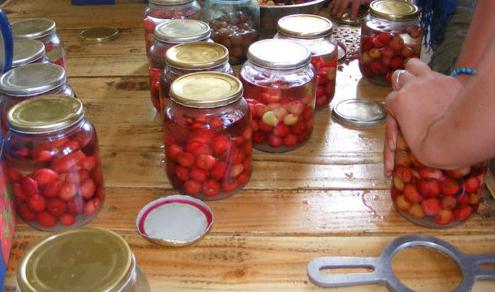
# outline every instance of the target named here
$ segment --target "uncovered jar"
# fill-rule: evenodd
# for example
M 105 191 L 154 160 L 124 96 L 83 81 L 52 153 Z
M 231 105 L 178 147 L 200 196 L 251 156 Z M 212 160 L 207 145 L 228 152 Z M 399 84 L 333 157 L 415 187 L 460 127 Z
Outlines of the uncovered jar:
M 251 119 L 248 104 L 242 96 L 242 84 L 237 78 L 229 74 L 214 72 L 198 72 L 181 76 L 172 83 L 170 90 L 170 100 L 165 110 L 164 119 L 164 134 L 167 176 L 173 186 L 188 195 L 197 197 L 204 200 L 214 200 L 226 198 L 244 187 L 250 179 L 252 167 L 252 138 Z
M 252 115 L 253 137 L 253 145 L 256 149 L 269 152 L 284 152 L 292 150 L 306 142 L 310 137 L 313 127 L 313 119 L 315 104 L 316 75 L 313 67 L 310 63 L 310 51 L 303 46 L 290 40 L 270 39 L 256 42 L 249 47 L 248 59 L 241 69 L 240 76 L 244 89 L 244 95 L 250 106 Z
M 410 150 L 403 137 L 399 135 L 397 142 L 397 148 L 395 156 L 395 167 L 393 171 L 393 179 L 391 189 L 391 195 L 395 206 L 400 214 L 414 223 L 431 228 L 440 228 L 451 227 L 461 224 L 477 211 L 480 201 L 487 168 L 485 162 L 459 169 L 449 170 L 427 167 L 418 160 Z
M 96 132 L 90 121 L 85 117 L 81 100 L 63 96 L 43 96 L 24 101 L 14 106 L 8 113 L 9 130 L 6 135 L 5 148 L 6 160 L 9 168 L 8 175 L 12 183 L 15 199 L 15 204 L 17 212 L 26 223 L 40 230 L 53 231 L 86 224 L 96 216 L 102 206 L 105 196 Z
M 21 39 L 31 39 L 43 42 L 48 60 L 52 63 L 57 64 L 65 68 L 66 68 L 64 47 L 63 42 L 56 31 L 56 24 L 53 20 L 45 18 L 30 18 L 32 19 L 27 19 L 16 21 L 12 23 L 12 30 L 14 38 Z
M 207 23 L 197 20 L 180 19 L 178 20 L 171 20 L 157 25 L 154 31 L 154 42 L 150 49 L 149 60 L 150 87 L 151 99 L 152 103 L 158 112 L 160 109 L 159 99 L 160 81 L 161 72 L 165 66 L 166 62 L 165 57 L 166 51 L 171 47 L 177 44 L 198 41 L 210 41 L 210 28 Z
M 411 3 L 405 1 L 387 0 L 376 0 L 371 3 L 369 12 L 361 26 L 361 42 L 359 64 L 360 70 L 363 76 L 375 83 L 383 85 L 391 85 L 391 76 L 394 70 L 403 68 L 408 59 L 414 57 L 419 58 L 421 51 L 421 45 L 423 34 L 420 26 L 419 13 L 418 7 Z
M 37 40 L 23 39 L 15 39 L 14 42 L 14 54 L 12 64 L 12 68 L 18 67 L 24 65 L 32 63 L 44 63 L 48 62 L 45 53 L 45 49 L 43 43 Z
M 278 22 L 278 32 L 273 38 L 288 39 L 294 41 L 304 46 L 310 50 L 312 56 L 311 62 L 317 73 L 316 108 L 320 109 L 327 106 L 331 101 L 335 93 L 338 52 L 338 48 L 336 43 L 331 36 L 333 24 L 328 19 L 316 15 L 304 14 L 295 14 L 281 18 Z
M 119 235 L 112 231 L 94 228 L 75 228 L 46 237 L 28 249 L 21 259 L 17 272 L 17 291 L 23 292 L 46 291 L 110 291 L 133 292 L 149 292 L 150 288 L 146 277 L 138 266 L 134 255 L 127 242 Z

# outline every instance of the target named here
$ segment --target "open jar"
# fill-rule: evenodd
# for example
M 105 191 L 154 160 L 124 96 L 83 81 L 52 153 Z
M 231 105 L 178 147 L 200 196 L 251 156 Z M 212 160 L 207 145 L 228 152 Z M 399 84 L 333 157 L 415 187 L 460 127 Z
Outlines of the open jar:
M 33 63 L 45 63 L 49 61 L 46 58 L 44 46 L 42 42 L 36 40 L 24 39 L 15 39 L 14 42 L 14 52 L 12 64 L 12 68 L 13 68 Z

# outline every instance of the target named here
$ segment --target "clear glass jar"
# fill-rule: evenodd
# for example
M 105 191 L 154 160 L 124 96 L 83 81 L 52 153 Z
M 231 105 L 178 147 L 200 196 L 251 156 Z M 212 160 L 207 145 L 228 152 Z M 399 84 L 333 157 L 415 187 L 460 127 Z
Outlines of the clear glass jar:
M 152 103 L 156 110 L 160 112 L 160 100 L 159 96 L 160 86 L 160 75 L 166 63 L 165 55 L 167 50 L 171 47 L 177 44 L 198 41 L 210 41 L 210 28 L 207 23 L 197 20 L 179 19 L 181 20 L 171 20 L 156 26 L 154 33 L 154 42 L 150 49 L 149 58 L 150 89 L 151 99 Z
M 172 185 L 185 194 L 197 197 L 203 200 L 214 200 L 226 198 L 244 187 L 250 179 L 252 168 L 252 134 L 250 114 L 248 104 L 242 96 L 242 84 L 238 79 L 231 75 L 215 72 L 199 72 L 181 76 L 173 82 L 170 89 L 170 100 L 165 110 L 164 121 L 164 134 L 167 176 Z
M 310 137 L 313 127 L 313 119 L 315 104 L 316 75 L 313 67 L 310 63 L 310 51 L 303 46 L 289 40 L 271 39 L 256 42 L 249 47 L 248 59 L 241 69 L 240 76 L 244 89 L 244 95 L 250 106 L 252 115 L 253 135 L 253 145 L 256 149 L 269 152 L 284 152 L 292 150 L 306 142 Z
M 213 30 L 212 37 L 214 41 L 227 47 L 229 51 L 229 60 L 231 64 L 241 64 L 246 60 L 246 56 L 249 46 L 257 40 L 259 32 L 260 14 L 260 9 L 257 0 L 206 0 L 204 16 L 205 21 L 209 22 Z
M 47 58 L 51 63 L 59 65 L 66 69 L 65 52 L 63 42 L 56 31 L 56 24 L 53 20 L 45 18 L 33 18 L 29 19 L 21 20 L 12 23 L 12 30 L 14 38 L 21 39 L 31 39 L 43 42 Z
M 150 48 L 154 41 L 154 30 L 157 25 L 164 22 L 169 19 L 201 19 L 201 8 L 199 4 L 196 0 L 149 0 L 148 5 L 144 12 L 144 20 L 145 42 L 147 55 L 149 55 Z
M 331 101 L 335 93 L 338 52 L 337 44 L 331 36 L 333 24 L 327 19 L 319 16 L 306 14 L 296 14 L 281 18 L 278 22 L 278 33 L 273 37 L 276 39 L 288 39 L 296 42 L 304 46 L 310 50 L 312 56 L 310 61 L 317 73 L 316 108 L 319 109 L 326 107 Z
M 14 234 L 15 222 L 15 214 L 13 210 L 13 202 L 11 194 L 11 188 L 8 179 L 4 153 L 3 150 L 3 138 L 0 131 L 0 275 L 5 272 L 6 268 L 8 262 Z M 3 280 L 0 276 L 0 288 Z
M 444 228 L 456 226 L 467 220 L 479 208 L 487 168 L 485 163 L 453 170 L 447 170 L 428 167 L 421 163 L 410 150 L 404 139 L 400 133 L 397 143 L 397 150 L 395 156 L 395 165 L 391 190 L 391 196 L 395 206 L 401 215 L 416 224 L 432 228 Z
M 233 75 L 234 72 L 228 61 L 228 52 L 227 48 L 217 43 L 198 42 L 194 42 L 173 46 L 166 54 L 166 65 L 161 76 L 160 83 L 160 103 L 162 110 L 167 106 L 169 99 L 169 90 L 170 86 L 174 80 L 183 75 L 196 72 L 205 71 L 212 71 L 225 73 Z
M 75 228 L 46 237 L 28 249 L 21 259 L 17 272 L 17 291 L 23 292 L 40 291 L 70 291 L 74 292 L 91 291 L 150 292 L 149 283 L 137 264 L 135 257 L 127 242 L 118 234 L 112 231 L 94 228 Z
M 45 96 L 30 99 L 22 102 L 13 107 L 8 113 L 9 130 L 6 135 L 5 148 L 6 159 L 9 167 L 8 173 L 11 180 L 15 198 L 15 204 L 17 212 L 26 223 L 40 230 L 53 231 L 86 224 L 95 217 L 102 207 L 105 198 L 105 194 L 99 153 L 96 132 L 92 124 L 84 115 L 82 104 L 80 100 L 63 96 Z
M 394 70 L 403 68 L 408 59 L 414 57 L 419 58 L 421 53 L 421 44 L 423 35 L 420 24 L 418 7 L 413 4 L 404 1 L 386 0 L 378 0 L 370 3 L 370 12 L 366 17 L 361 27 L 361 42 L 359 64 L 360 70 L 363 76 L 375 83 L 382 85 L 391 85 L 391 76 Z
M 43 43 L 37 40 L 23 39 L 14 39 L 14 52 L 12 64 L 12 68 L 33 63 L 44 63 L 48 62 L 45 53 L 45 49 Z

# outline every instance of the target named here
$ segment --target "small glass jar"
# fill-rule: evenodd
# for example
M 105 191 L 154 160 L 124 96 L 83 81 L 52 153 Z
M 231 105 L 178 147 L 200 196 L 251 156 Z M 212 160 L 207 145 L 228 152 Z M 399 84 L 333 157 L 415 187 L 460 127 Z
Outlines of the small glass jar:
M 45 49 L 43 43 L 37 40 L 23 39 L 14 39 L 14 52 L 12 64 L 12 68 L 33 63 L 44 63 L 48 62 L 45 53 Z
M 453 170 L 449 170 L 427 167 L 418 160 L 410 150 L 403 137 L 399 134 L 397 145 L 391 190 L 391 196 L 396 208 L 401 215 L 416 224 L 432 228 L 444 228 L 456 226 L 467 220 L 479 208 L 487 168 L 485 163 Z
M 327 106 L 331 101 L 335 93 L 338 52 L 338 48 L 336 43 L 331 36 L 333 24 L 326 18 L 314 15 L 304 14 L 296 14 L 281 18 L 278 22 L 278 32 L 273 38 L 288 39 L 294 41 L 304 46 L 310 50 L 312 56 L 311 62 L 317 73 L 316 108 L 320 109 Z
M 229 51 L 229 60 L 231 64 L 241 64 L 246 60 L 246 56 L 249 46 L 257 40 L 259 32 L 260 14 L 260 9 L 257 0 L 207 0 L 205 5 L 204 20 L 210 23 L 213 31 L 212 38 L 214 41 L 227 47 Z
M 313 67 L 310 63 L 310 51 L 303 46 L 290 40 L 270 39 L 256 42 L 249 47 L 248 59 L 241 69 L 240 76 L 244 89 L 244 95 L 250 106 L 252 115 L 253 137 L 253 146 L 259 150 L 269 152 L 284 152 L 292 150 L 306 142 L 310 137 L 313 127 L 313 119 L 315 104 L 316 75 Z
M 150 89 L 151 99 L 153 105 L 157 111 L 160 111 L 160 101 L 159 97 L 160 85 L 160 75 L 166 63 L 165 55 L 167 50 L 171 47 L 178 44 L 197 41 L 210 41 L 210 28 L 207 23 L 197 20 L 179 19 L 181 20 L 171 20 L 156 26 L 154 33 L 154 42 L 150 49 L 149 58 Z
M 421 44 L 423 35 L 420 24 L 418 7 L 413 4 L 405 1 L 387 0 L 375 0 L 370 5 L 370 11 L 361 27 L 361 42 L 359 64 L 360 71 L 364 77 L 377 84 L 390 86 L 393 71 L 403 68 L 408 59 L 414 57 L 419 58 L 421 53 Z
M 53 231 L 86 224 L 95 217 L 102 207 L 105 198 L 105 194 L 99 153 L 96 132 L 90 121 L 85 117 L 82 104 L 80 100 L 63 96 L 43 96 L 24 101 L 13 107 L 8 113 L 9 130 L 6 135 L 5 148 L 6 159 L 9 167 L 8 173 L 14 192 L 16 211 L 25 222 L 40 230 Z
M 45 18 L 32 18 L 30 19 L 20 20 L 12 23 L 12 30 L 14 38 L 21 39 L 31 39 L 43 42 L 47 58 L 48 58 L 49 62 L 62 66 L 66 70 L 65 53 L 63 42 L 56 31 L 56 24 L 53 20 Z
M 251 119 L 248 104 L 242 96 L 242 84 L 238 79 L 231 75 L 215 72 L 198 72 L 181 76 L 173 82 L 170 89 L 170 100 L 165 110 L 164 119 L 164 134 L 167 175 L 171 184 L 185 194 L 197 197 L 203 200 L 216 200 L 225 198 L 242 189 L 249 181 L 252 169 L 252 138 Z
M 193 43 L 188 43 L 177 45 L 168 50 L 166 54 L 166 65 L 160 80 L 160 103 L 162 110 L 167 106 L 169 99 L 169 90 L 170 86 L 174 80 L 183 75 L 196 72 L 205 71 L 213 71 L 225 73 L 233 75 L 234 72 L 228 61 L 228 52 L 227 48 L 217 43 L 197 42 L 191 42 Z
M 17 291 L 23 292 L 40 291 L 71 291 L 76 292 L 91 291 L 149 292 L 150 288 L 146 277 L 138 266 L 134 255 L 127 242 L 119 235 L 112 231 L 94 228 L 75 228 L 46 237 L 28 249 L 21 259 L 17 272 Z

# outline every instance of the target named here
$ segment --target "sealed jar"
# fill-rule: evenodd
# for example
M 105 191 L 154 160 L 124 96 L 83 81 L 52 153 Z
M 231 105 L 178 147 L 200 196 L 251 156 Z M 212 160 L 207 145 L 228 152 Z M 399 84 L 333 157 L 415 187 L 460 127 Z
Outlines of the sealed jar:
M 127 242 L 119 235 L 112 231 L 94 228 L 75 228 L 46 237 L 28 249 L 21 259 L 17 272 L 17 291 L 23 292 L 46 291 L 110 291 L 133 292 L 149 292 L 150 288 L 146 277 L 137 264 L 135 257 Z
M 337 44 L 331 36 L 333 24 L 328 19 L 316 15 L 304 14 L 295 14 L 281 18 L 278 22 L 278 32 L 274 38 L 287 39 L 294 41 L 304 46 L 310 50 L 311 54 L 311 62 L 317 73 L 316 104 L 317 109 L 325 107 L 330 103 L 335 93 L 338 52 Z
M 85 117 L 81 100 L 64 96 L 43 96 L 24 101 L 14 106 L 8 113 L 9 130 L 6 135 L 5 148 L 6 159 L 9 167 L 8 174 L 11 181 L 15 198 L 16 211 L 25 222 L 38 229 L 52 231 L 86 224 L 95 217 L 102 207 L 105 195 L 96 131 L 90 121 Z
M 249 46 L 257 40 L 259 32 L 260 14 L 260 9 L 257 0 L 206 0 L 204 15 L 204 19 L 209 23 L 213 30 L 212 37 L 214 41 L 227 47 L 229 51 L 229 59 L 231 64 L 241 64 L 246 60 L 246 56 Z
M 177 44 L 198 41 L 210 41 L 210 28 L 207 23 L 197 20 L 180 19 L 178 20 L 171 20 L 161 24 L 157 25 L 154 31 L 154 42 L 150 49 L 149 58 L 150 90 L 152 103 L 158 112 L 160 109 L 159 99 L 160 81 L 160 75 L 166 63 L 165 55 L 167 50 L 171 47 Z
M 188 195 L 197 197 L 204 200 L 214 200 L 226 198 L 244 187 L 250 179 L 252 167 L 252 138 L 251 119 L 248 104 L 242 96 L 243 91 L 241 82 L 235 77 L 229 74 L 214 72 L 198 72 L 181 76 L 172 83 L 170 90 L 170 100 L 165 110 L 164 119 L 164 134 L 167 176 L 173 186 Z
M 397 150 L 395 156 L 395 167 L 393 171 L 393 179 L 391 189 L 391 195 L 395 206 L 400 214 L 414 223 L 431 228 L 443 228 L 456 226 L 467 220 L 479 208 L 487 168 L 485 163 L 452 170 L 448 170 L 428 167 L 421 163 L 410 150 L 403 137 L 399 135 L 397 142 Z
M 56 24 L 53 20 L 45 18 L 30 18 L 32 19 L 27 19 L 16 21 L 12 23 L 12 30 L 14 38 L 21 39 L 31 39 L 43 42 L 48 60 L 52 63 L 57 64 L 65 68 L 66 68 L 64 47 L 63 42 L 56 31 Z
M 23 39 L 14 39 L 14 52 L 12 64 L 12 68 L 18 67 L 24 65 L 34 63 L 44 63 L 48 62 L 45 53 L 45 49 L 43 43 L 37 40 Z
M 310 51 L 303 46 L 290 40 L 272 39 L 259 41 L 249 47 L 248 59 L 241 69 L 240 76 L 244 89 L 244 95 L 250 106 L 252 115 L 253 137 L 253 145 L 256 149 L 269 152 L 284 152 L 292 150 L 306 142 L 310 137 L 313 127 L 313 119 L 315 104 L 316 75 L 313 67 L 310 63 Z
M 360 70 L 363 76 L 375 83 L 383 85 L 391 85 L 390 79 L 393 71 L 403 68 L 408 59 L 414 57 L 419 58 L 421 51 L 421 44 L 423 35 L 420 24 L 418 7 L 413 4 L 405 1 L 387 0 L 376 0 L 371 3 L 369 12 L 361 26 L 361 42 L 359 64 Z

